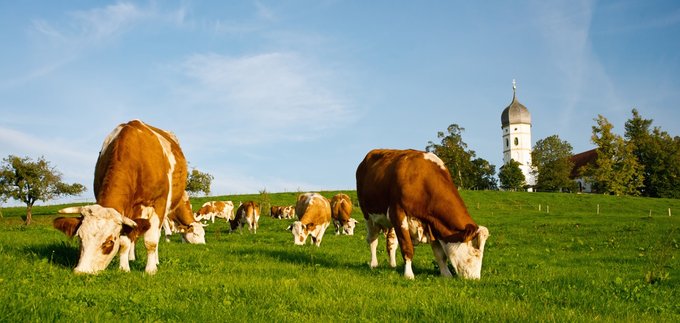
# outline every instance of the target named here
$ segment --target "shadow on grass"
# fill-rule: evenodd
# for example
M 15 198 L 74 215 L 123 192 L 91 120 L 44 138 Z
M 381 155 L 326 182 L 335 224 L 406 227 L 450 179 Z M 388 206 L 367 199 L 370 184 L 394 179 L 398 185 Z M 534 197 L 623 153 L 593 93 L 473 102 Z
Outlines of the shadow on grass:
M 344 261 L 341 259 L 322 252 L 316 246 L 298 246 L 294 249 L 284 249 L 256 248 L 259 250 L 238 250 L 233 252 L 240 255 L 246 255 L 255 253 L 275 259 L 279 261 L 297 265 L 318 266 L 329 268 L 344 268 L 367 273 L 371 271 L 368 264 L 360 261 L 352 262 Z
M 75 268 L 79 258 L 79 247 L 63 241 L 62 242 L 43 245 L 36 245 L 27 247 L 22 249 L 25 253 L 47 261 L 52 264 L 65 268 Z

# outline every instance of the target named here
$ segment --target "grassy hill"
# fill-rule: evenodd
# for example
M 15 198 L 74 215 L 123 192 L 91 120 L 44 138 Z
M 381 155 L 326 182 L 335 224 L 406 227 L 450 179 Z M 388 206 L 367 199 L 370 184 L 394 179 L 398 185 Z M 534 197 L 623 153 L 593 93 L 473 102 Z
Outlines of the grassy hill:
M 680 232 L 680 200 L 569 194 L 463 191 L 462 195 L 473 218 L 490 229 L 480 282 L 440 278 L 429 245 L 418 246 L 413 264 L 416 280 L 403 279 L 403 263 L 399 257 L 397 270 L 388 267 L 382 237 L 379 248 L 380 267 L 371 271 L 363 217 L 357 207 L 352 214 L 359 222 L 354 236 L 334 236 L 332 227 L 328 229 L 321 246 L 294 246 L 290 232 L 285 230 L 292 220 L 276 220 L 263 215 L 257 235 L 229 233 L 228 224 L 221 219 L 207 227 L 206 245 L 181 244 L 176 235 L 171 243 L 161 242 L 159 272 L 154 276 L 144 275 L 145 255 L 141 242 L 137 246 L 138 261 L 131 263 L 132 273 L 120 273 L 116 258 L 106 271 L 96 276 L 76 276 L 71 272 L 78 260 L 78 244 L 50 226 L 59 206 L 34 207 L 34 224 L 28 227 L 22 225 L 23 208 L 5 208 L 0 224 L 0 321 L 413 321 L 597 321 L 680 321 Z M 298 193 L 269 193 L 192 199 L 194 210 L 207 200 L 258 201 L 275 205 L 293 204 Z M 348 191 L 349 196 L 356 202 L 356 192 Z M 321 192 L 328 198 L 338 192 Z

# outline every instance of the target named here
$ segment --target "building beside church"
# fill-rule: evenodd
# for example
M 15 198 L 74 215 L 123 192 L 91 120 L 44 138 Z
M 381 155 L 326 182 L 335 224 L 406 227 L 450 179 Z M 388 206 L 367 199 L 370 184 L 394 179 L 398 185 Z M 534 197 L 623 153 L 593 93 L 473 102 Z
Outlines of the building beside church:
M 520 165 L 519 167 L 522 171 L 525 177 L 526 184 L 530 186 L 535 185 L 535 179 L 531 172 L 531 153 L 532 149 L 531 132 L 531 116 L 528 109 L 517 100 L 515 79 L 513 81 L 513 96 L 512 101 L 503 111 L 501 116 L 503 147 L 503 163 L 506 164 L 511 160 L 517 161 Z

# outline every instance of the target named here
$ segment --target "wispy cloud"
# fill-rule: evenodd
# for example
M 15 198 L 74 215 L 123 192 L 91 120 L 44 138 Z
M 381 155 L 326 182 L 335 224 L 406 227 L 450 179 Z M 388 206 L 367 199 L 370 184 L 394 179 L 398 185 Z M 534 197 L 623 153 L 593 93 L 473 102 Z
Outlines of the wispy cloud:
M 226 140 L 237 135 L 239 145 L 265 141 L 292 140 L 303 140 L 309 136 L 317 136 L 322 132 L 350 122 L 352 112 L 348 102 L 336 92 L 341 85 L 333 72 L 315 64 L 298 54 L 274 52 L 240 57 L 232 57 L 215 54 L 196 54 L 186 59 L 180 66 L 186 82 L 177 87 L 177 95 L 198 110 L 210 111 L 229 120 L 229 116 L 238 116 L 222 130 L 227 132 Z

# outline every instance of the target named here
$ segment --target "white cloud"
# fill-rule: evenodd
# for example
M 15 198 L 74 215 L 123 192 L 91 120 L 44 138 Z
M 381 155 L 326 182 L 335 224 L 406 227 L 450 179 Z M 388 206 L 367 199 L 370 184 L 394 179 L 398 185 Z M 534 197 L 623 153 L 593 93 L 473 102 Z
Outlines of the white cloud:
M 194 107 L 194 111 L 204 110 L 204 117 L 224 118 L 225 127 L 218 130 L 223 140 L 229 141 L 235 134 L 239 141 L 230 143 L 246 144 L 265 141 L 292 140 L 302 140 L 310 136 L 317 136 L 324 131 L 335 128 L 352 120 L 350 107 L 340 95 L 336 94 L 337 88 L 340 84 L 332 71 L 328 71 L 295 53 L 284 53 L 275 52 L 241 57 L 231 57 L 214 54 L 199 54 L 191 56 L 182 63 L 180 72 L 187 80 L 177 88 L 177 96 L 189 102 L 185 104 Z

